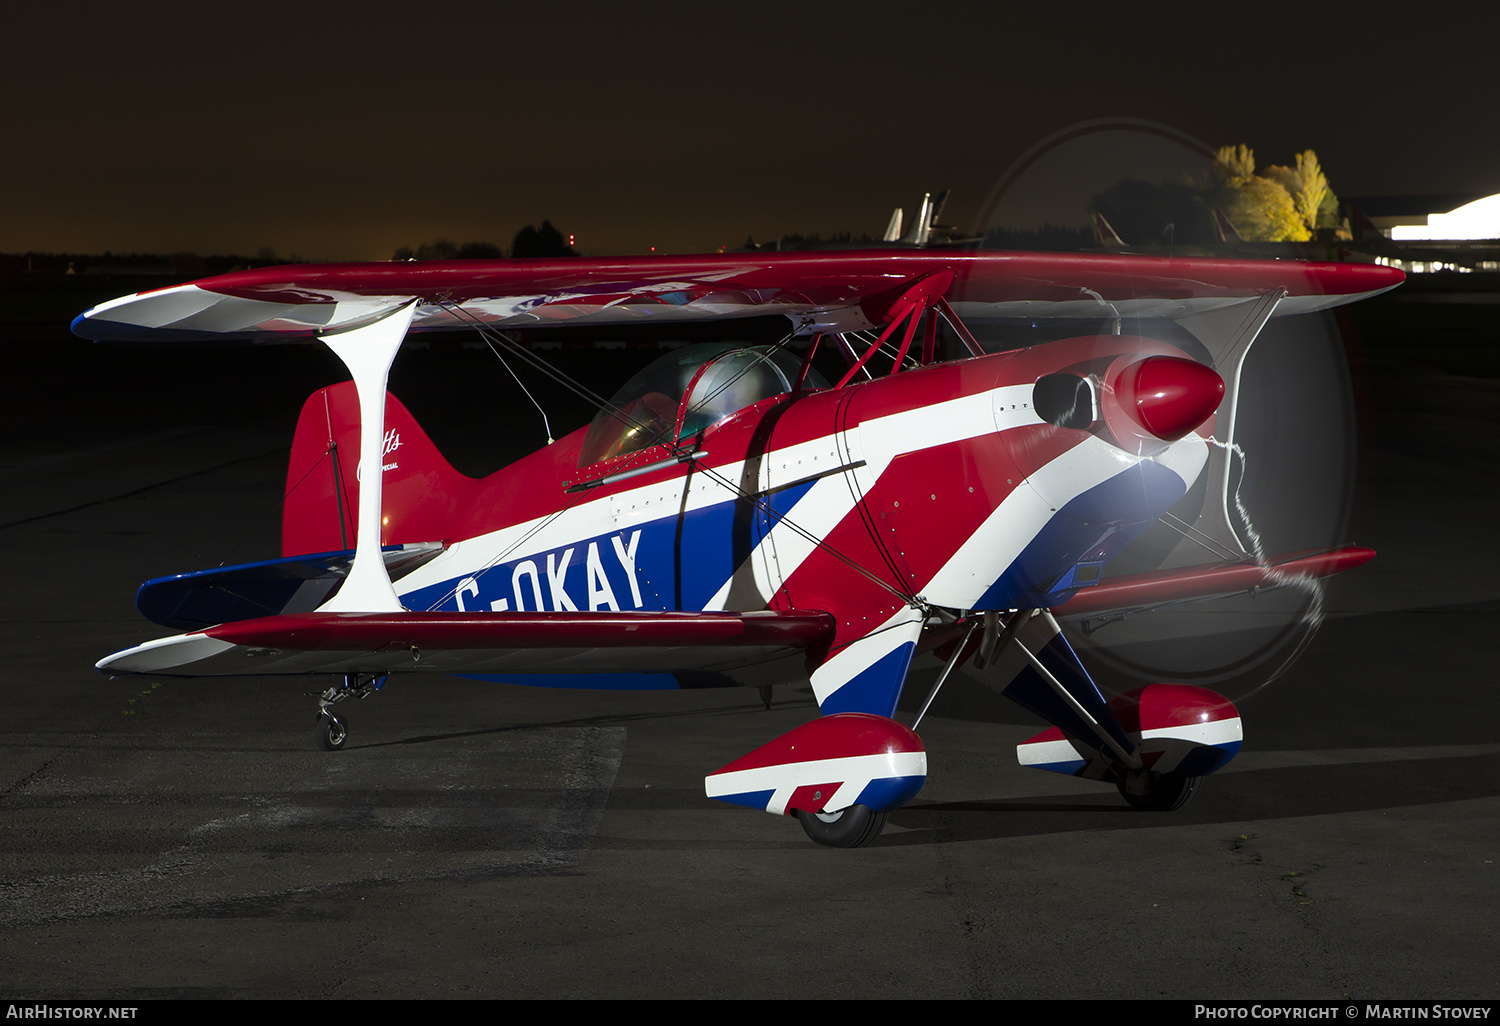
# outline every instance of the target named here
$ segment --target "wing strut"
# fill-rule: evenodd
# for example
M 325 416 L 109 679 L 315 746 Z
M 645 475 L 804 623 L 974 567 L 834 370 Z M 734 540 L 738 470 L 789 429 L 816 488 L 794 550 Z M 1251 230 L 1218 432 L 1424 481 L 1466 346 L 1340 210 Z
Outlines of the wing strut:
M 1288 296 L 1287 288 L 1277 288 L 1245 303 L 1182 319 L 1180 323 L 1195 335 L 1211 352 L 1214 368 L 1225 382 L 1225 395 L 1217 414 L 1216 444 L 1211 451 L 1207 471 L 1208 500 L 1193 533 L 1205 536 L 1211 551 L 1224 555 L 1212 547 L 1213 542 L 1235 556 L 1249 555 L 1250 551 L 1234 526 L 1230 511 L 1230 487 L 1231 451 L 1234 445 L 1239 391 L 1245 360 L 1251 346 L 1282 300 Z M 1188 543 L 1202 545 L 1190 537 L 1178 550 L 1185 551 Z M 1202 561 L 1195 552 L 1189 561 Z
M 395 592 L 381 555 L 385 395 L 389 370 L 415 313 L 415 299 L 373 323 L 320 339 L 344 362 L 353 377 L 359 398 L 361 425 L 358 471 L 359 488 L 355 556 L 347 578 L 337 593 L 320 607 L 319 611 L 398 612 L 404 609 Z

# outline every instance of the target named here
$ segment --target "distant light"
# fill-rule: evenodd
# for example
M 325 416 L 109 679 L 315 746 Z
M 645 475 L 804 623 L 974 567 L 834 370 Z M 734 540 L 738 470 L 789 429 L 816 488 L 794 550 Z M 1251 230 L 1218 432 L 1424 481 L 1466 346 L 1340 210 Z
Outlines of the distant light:
M 1464 205 L 1446 213 L 1433 213 L 1428 215 L 1426 225 L 1399 225 L 1391 227 L 1392 240 L 1414 241 L 1427 240 L 1471 240 L 1500 238 L 1500 193 Z
M 570 233 L 568 240 L 568 245 L 570 246 L 574 245 L 576 237 L 574 234 Z

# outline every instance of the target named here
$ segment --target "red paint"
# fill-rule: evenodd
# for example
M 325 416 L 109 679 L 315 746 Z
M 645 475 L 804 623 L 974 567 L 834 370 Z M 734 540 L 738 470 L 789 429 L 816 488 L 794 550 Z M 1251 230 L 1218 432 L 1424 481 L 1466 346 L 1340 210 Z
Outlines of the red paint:
M 448 295 L 453 301 L 496 295 L 560 292 L 597 294 L 627 281 L 648 287 L 610 289 L 611 300 L 628 294 L 644 302 L 670 284 L 720 293 L 727 289 L 792 290 L 814 302 L 842 295 L 851 300 L 874 297 L 923 274 L 951 270 L 956 277 L 948 301 L 1077 300 L 1080 286 L 1096 291 L 1105 301 L 1138 299 L 1143 293 L 1178 298 L 1213 296 L 1250 298 L 1283 286 L 1293 295 L 1351 295 L 1393 287 L 1405 278 L 1398 270 L 1366 264 L 1168 258 L 1106 254 L 874 250 L 862 251 L 537 260 L 411 262 L 279 266 L 234 272 L 198 282 L 199 286 L 222 294 L 293 303 L 330 302 L 334 291 L 362 295 Z
M 1214 370 L 1195 361 L 1167 356 L 1153 356 L 1128 365 L 1116 374 L 1112 384 L 1116 398 L 1130 417 L 1157 438 L 1168 441 L 1176 441 L 1195 429 L 1215 412 L 1224 395 L 1224 382 Z
M 1115 697 L 1110 702 L 1110 707 L 1127 733 L 1138 739 L 1141 732 L 1238 718 L 1239 714 L 1235 706 L 1225 697 L 1205 688 L 1178 684 L 1154 684 Z
M 359 403 L 352 380 L 319 390 L 306 400 L 296 428 L 288 466 L 282 528 L 282 555 L 353 549 L 359 496 Z M 382 545 L 440 541 L 452 538 L 460 511 L 467 506 L 479 482 L 454 470 L 398 398 L 387 392 L 385 416 L 386 442 L 382 456 Z
M 1052 610 L 1056 616 L 1067 618 L 1086 616 L 1108 611 L 1148 608 L 1175 600 L 1234 594 L 1256 588 L 1274 587 L 1299 574 L 1322 577 L 1354 568 L 1372 559 L 1376 553 L 1369 548 L 1347 547 L 1329 552 L 1287 554 L 1271 557 L 1266 568 L 1254 562 L 1215 564 L 1121 576 L 1081 590 L 1070 601 Z
M 808 722 L 788 732 L 719 769 L 713 775 L 772 766 L 828 759 L 896 753 L 926 751 L 921 739 L 907 727 L 886 717 L 865 713 L 839 713 Z
M 482 650 L 489 649 L 725 645 L 806 647 L 831 633 L 832 616 L 816 612 L 759 611 L 742 613 L 622 612 L 471 612 L 311 613 L 278 615 L 212 627 L 202 634 L 237 645 L 309 651 L 324 649 L 340 650 L 398 651 L 411 648 Z
M 798 253 L 580 259 L 288 265 L 234 272 L 193 283 L 200 289 L 220 295 L 298 306 L 327 305 L 349 297 L 416 297 L 422 302 L 414 329 L 469 327 L 467 319 L 447 312 L 446 305 L 481 299 L 511 299 L 525 310 L 516 316 L 527 322 L 561 320 L 588 315 L 598 323 L 626 322 L 664 312 L 663 294 L 679 293 L 686 303 L 669 300 L 674 315 L 708 319 L 726 316 L 844 310 L 867 303 L 888 310 L 881 297 L 900 293 L 923 275 L 954 277 L 946 298 L 951 303 L 1074 303 L 1086 295 L 1102 302 L 1159 300 L 1167 317 L 1187 299 L 1234 302 L 1285 287 L 1291 300 L 1315 296 L 1352 297 L 1393 288 L 1405 277 L 1395 269 L 1361 264 L 1163 258 L 1096 254 L 875 250 Z M 77 322 L 76 333 L 97 340 L 127 337 L 146 342 L 156 326 L 177 342 L 187 330 L 154 321 L 133 322 L 129 303 Z M 319 330 L 317 318 L 301 324 L 289 317 L 250 326 L 231 320 L 245 337 L 313 337 Z M 205 339 L 219 333 L 198 327 Z

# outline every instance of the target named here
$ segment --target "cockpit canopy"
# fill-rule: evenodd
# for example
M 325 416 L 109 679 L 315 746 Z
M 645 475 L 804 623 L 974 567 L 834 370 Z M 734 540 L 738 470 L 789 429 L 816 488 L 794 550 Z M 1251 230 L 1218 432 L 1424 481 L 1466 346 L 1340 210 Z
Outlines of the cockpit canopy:
M 675 442 L 677 418 L 682 413 L 681 437 L 687 437 L 719 423 L 737 411 L 766 398 L 791 392 L 802 366 L 796 355 L 769 346 L 741 347 L 731 343 L 703 343 L 683 347 L 658 358 L 626 382 L 611 399 L 608 410 L 601 410 L 593 419 L 582 446 L 579 466 L 586 466 L 655 445 Z M 805 388 L 827 388 L 826 380 L 810 370 Z

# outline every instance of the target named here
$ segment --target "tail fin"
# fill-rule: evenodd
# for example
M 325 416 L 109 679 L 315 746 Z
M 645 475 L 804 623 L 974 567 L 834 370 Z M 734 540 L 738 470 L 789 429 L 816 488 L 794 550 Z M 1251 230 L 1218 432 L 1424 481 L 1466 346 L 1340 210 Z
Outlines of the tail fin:
M 345 382 L 316 391 L 305 402 L 294 435 L 283 507 L 282 554 L 286 556 L 353 549 L 355 541 L 359 490 L 358 474 L 360 417 L 355 383 Z M 474 479 L 459 473 L 447 462 L 401 402 L 387 392 L 385 417 L 386 441 L 383 458 L 383 545 L 444 540 Z
M 885 242 L 895 242 L 900 241 L 903 221 L 903 208 L 897 207 L 893 212 L 882 239 Z
M 1214 211 L 1216 232 L 1219 243 L 1237 243 L 1245 241 L 1222 208 L 1216 208 Z
M 923 246 L 927 243 L 933 216 L 933 203 L 930 193 L 925 193 L 921 203 L 918 207 L 917 212 L 900 241 L 911 244 Z
M 1115 231 L 1102 213 L 1094 213 L 1093 218 L 1093 224 L 1095 243 L 1096 247 L 1111 250 L 1122 250 L 1126 248 L 1126 244 Z

